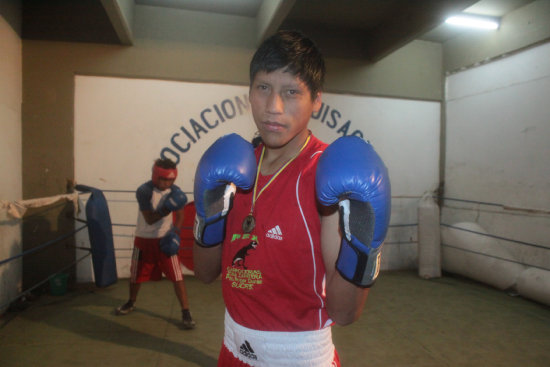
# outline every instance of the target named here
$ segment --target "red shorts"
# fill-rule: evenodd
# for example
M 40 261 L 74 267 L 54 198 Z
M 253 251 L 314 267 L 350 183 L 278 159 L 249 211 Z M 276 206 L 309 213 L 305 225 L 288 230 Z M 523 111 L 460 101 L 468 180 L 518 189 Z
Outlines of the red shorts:
M 169 280 L 174 282 L 183 280 L 180 262 L 177 255 L 167 256 L 161 251 L 159 246 L 160 238 L 147 238 L 135 237 L 134 246 L 131 264 L 131 270 L 130 283 L 140 283 L 153 280 L 157 281 L 162 279 L 163 272 Z
M 229 349 L 222 343 L 222 347 L 219 355 L 217 367 L 250 367 L 250 365 L 242 361 L 235 357 Z M 334 352 L 334 359 L 331 366 L 334 367 L 341 367 L 338 354 L 336 350 Z

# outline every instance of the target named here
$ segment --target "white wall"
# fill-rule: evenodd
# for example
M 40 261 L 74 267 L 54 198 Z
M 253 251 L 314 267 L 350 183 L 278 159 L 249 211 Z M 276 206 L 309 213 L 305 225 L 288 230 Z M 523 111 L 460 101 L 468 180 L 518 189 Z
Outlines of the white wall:
M 20 38 L 9 25 L 1 15 L 0 17 L 0 41 L 1 45 L 0 70 L 0 170 L 0 200 L 5 201 L 21 200 L 22 196 L 22 189 L 21 120 L 22 84 L 22 44 Z M 21 249 L 21 234 L 20 223 L 8 217 L 5 210 L 0 208 L 0 261 L 19 253 Z M 21 272 L 21 261 L 14 261 L 0 266 L 0 305 L 4 304 L 17 295 L 20 286 Z M 1 314 L 5 309 L 0 309 Z
M 121 190 L 130 192 L 106 192 L 113 223 L 133 225 L 137 217 L 134 189 L 149 178 L 153 160 L 163 152 L 170 158 L 181 160 L 178 166 L 180 174 L 176 182 L 192 198 L 194 171 L 202 154 L 220 135 L 235 132 L 250 140 L 255 130 L 248 106 L 248 87 L 231 85 L 101 77 L 77 76 L 75 82 L 75 176 L 77 183 L 93 186 L 103 190 Z M 434 190 L 438 183 L 439 131 L 440 105 L 434 102 L 329 94 L 325 94 L 323 108 L 309 123 L 314 134 L 328 143 L 343 135 L 359 135 L 370 141 L 388 166 L 392 184 L 392 223 L 402 224 L 416 223 L 416 208 L 418 199 L 424 192 Z M 416 226 L 390 229 L 383 259 L 384 268 L 416 268 Z M 118 273 L 120 277 L 128 277 L 133 234 L 132 226 L 114 226 Z M 78 272 L 80 281 L 90 280 L 90 263 L 80 266 Z M 80 245 L 85 245 L 86 233 L 78 239 Z M 208 129 L 202 117 L 213 127 Z
M 550 270 L 550 75 L 550 44 L 547 43 L 524 52 L 475 68 L 452 75 L 447 80 L 447 126 L 445 188 L 445 197 L 497 204 L 501 205 L 474 204 L 447 200 L 442 212 L 442 223 L 467 228 L 478 228 L 479 232 L 514 240 L 515 242 L 492 238 L 490 246 L 486 237 L 446 227 L 442 228 L 444 254 L 443 264 L 457 272 L 456 264 L 449 261 L 460 256 L 472 257 L 463 267 L 472 269 L 472 265 L 487 266 L 487 262 L 499 258 L 505 270 L 500 269 L 500 276 L 506 276 L 501 271 L 507 271 L 510 280 L 505 284 L 498 284 L 502 288 L 515 287 L 524 270 L 531 268 Z M 464 236 L 468 236 L 466 243 L 472 246 L 467 252 L 453 247 L 463 247 Z M 542 276 L 549 280 L 550 272 Z M 480 273 L 492 273 L 486 269 Z

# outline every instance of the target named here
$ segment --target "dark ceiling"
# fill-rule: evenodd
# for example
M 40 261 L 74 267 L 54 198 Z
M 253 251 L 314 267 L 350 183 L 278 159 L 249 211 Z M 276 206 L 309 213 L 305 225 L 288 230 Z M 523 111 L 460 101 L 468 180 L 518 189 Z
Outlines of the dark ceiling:
M 114 44 L 120 44 L 119 39 L 109 18 L 100 0 L 22 0 L 22 18 L 21 31 L 23 39 L 76 42 L 84 42 Z
M 340 57 L 352 57 L 377 61 L 442 23 L 449 14 L 461 11 L 477 1 L 469 0 L 372 0 L 364 1 L 360 0 L 346 1 L 316 0 L 318 1 L 297 1 L 280 27 L 300 29 L 314 39 L 327 56 Z
M 290 10 L 278 24 L 278 28 L 299 29 L 315 39 L 326 56 L 347 58 L 352 57 L 375 62 L 441 24 L 450 13 L 459 12 L 478 1 L 471 0 L 297 0 L 288 2 Z M 101 0 L 22 0 L 22 20 L 21 31 L 23 39 L 114 44 L 122 44 L 103 5 Z

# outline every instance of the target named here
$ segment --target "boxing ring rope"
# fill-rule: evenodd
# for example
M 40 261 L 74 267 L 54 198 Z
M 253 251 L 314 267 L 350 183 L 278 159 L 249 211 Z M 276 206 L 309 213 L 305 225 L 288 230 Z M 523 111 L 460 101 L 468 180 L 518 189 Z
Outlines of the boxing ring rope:
M 441 197 L 438 199 L 445 201 L 445 200 L 461 202 L 476 204 L 487 206 L 492 206 L 499 207 L 503 209 L 508 211 L 512 211 L 523 212 L 531 214 L 537 214 L 550 215 L 550 210 L 537 209 L 529 208 L 525 208 L 515 207 L 503 204 L 498 203 L 486 202 L 470 200 L 454 198 Z M 434 197 L 437 198 L 439 197 Z
M 500 208 L 503 210 L 502 214 L 507 214 L 524 216 L 528 218 L 532 216 L 546 216 L 550 214 L 550 211 L 541 209 L 521 208 L 499 203 L 482 201 L 471 200 L 433 195 L 430 195 L 432 199 L 436 200 L 441 203 L 454 201 L 463 203 Z M 527 258 L 522 260 L 515 259 L 511 256 L 486 253 L 472 249 L 462 248 L 451 243 L 446 243 L 442 237 L 437 247 L 452 249 L 456 251 L 478 255 L 489 258 L 523 266 L 529 268 L 533 268 L 548 271 L 550 269 L 543 264 L 537 264 Z M 474 230 L 442 222 L 441 217 L 438 222 L 433 224 L 445 228 L 470 233 L 476 236 L 495 239 L 543 251 L 550 251 L 550 247 L 526 241 L 523 241 Z M 385 244 L 390 245 L 419 244 L 418 252 L 421 253 L 420 244 L 418 239 L 413 237 L 409 240 L 386 241 Z M 439 207 L 449 209 L 458 209 L 468 211 L 486 211 L 481 208 L 471 207 L 466 206 L 458 208 L 444 204 Z M 390 229 L 397 229 L 405 227 L 419 227 L 419 222 L 406 224 L 389 224 Z M 505 243 L 500 242 L 496 242 L 495 246 L 505 249 Z M 399 197 L 391 197 L 399 199 L 403 198 L 416 199 L 417 197 L 408 196 L 406 197 L 401 196 Z M 494 210 L 486 210 L 490 214 Z
M 33 253 L 49 246 L 56 243 L 68 238 L 72 236 L 81 230 L 87 227 L 87 224 L 69 233 L 52 240 L 48 241 L 33 248 L 23 252 L 19 254 L 3 260 L 0 260 L 0 266 L 11 261 L 29 254 Z M 83 249 L 89 250 L 91 249 L 85 248 L 80 248 Z
M 455 229 L 479 235 L 497 239 L 506 241 L 523 245 L 529 246 L 546 250 L 550 250 L 550 248 L 548 247 L 523 241 L 515 240 L 503 237 L 481 232 L 471 230 L 443 223 L 440 223 L 440 225 L 446 227 Z
M 77 264 L 81 261 L 90 256 L 90 252 L 75 261 L 71 264 L 68 265 L 53 273 L 41 281 L 29 288 L 18 293 L 19 294 L 6 302 L 0 305 L 0 310 L 4 310 L 3 309 L 22 297 L 49 281 L 52 276 L 59 274 L 69 269 Z M 11 260 L 10 258 L 6 260 Z
M 135 190 L 126 190 L 110 189 L 106 189 L 101 192 L 108 193 L 122 193 L 135 194 Z M 112 223 L 112 227 L 136 227 L 135 223 L 128 224 L 126 223 Z M 126 247 L 122 248 L 117 246 L 114 251 L 133 251 L 133 247 Z M 122 200 L 119 199 L 115 200 L 106 200 L 109 202 L 135 202 L 135 200 Z M 182 226 L 181 229 L 186 230 L 191 230 L 194 228 L 187 226 Z M 194 192 L 184 191 L 185 194 L 192 196 Z M 115 236 L 121 236 L 119 233 Z M 75 220 L 80 221 L 76 217 Z
M 33 199 L 32 200 L 18 201 L 11 203 L 2 203 L 10 215 L 21 222 L 30 218 L 36 217 L 55 209 L 58 209 L 59 205 L 50 207 L 42 212 L 34 214 L 28 217 L 23 217 L 27 208 L 37 208 L 46 205 L 50 205 L 55 203 L 62 199 L 72 200 L 74 202 L 74 198 L 76 194 L 70 194 L 66 195 L 60 195 L 49 198 Z M 68 265 L 61 268 L 49 275 L 44 279 L 33 285 L 27 289 L 21 291 L 15 296 L 0 305 L 0 310 L 4 310 L 17 300 L 41 286 L 50 280 L 50 278 L 71 268 L 92 254 L 90 252 Z M 0 261 L 0 267 L 24 256 L 32 254 L 71 237 L 88 226 L 87 224 L 68 233 L 38 245 L 30 249 Z M 78 249 L 91 251 L 91 248 L 80 248 Z
M 447 197 L 441 197 L 434 195 L 433 198 L 443 201 L 452 201 L 498 207 L 508 211 L 513 211 L 524 212 L 532 214 L 550 214 L 550 211 L 536 209 L 512 207 L 504 204 L 471 200 Z M 497 236 L 477 232 L 476 234 L 484 236 L 494 236 L 494 238 L 517 243 L 550 250 L 550 248 L 538 245 Z M 391 224 L 387 227 L 394 228 L 413 227 L 418 226 L 418 222 L 415 223 Z M 108 190 L 101 190 L 106 193 L 127 193 L 134 194 L 136 190 L 120 190 L 110 189 Z M 420 199 L 422 196 L 403 195 L 398 196 L 392 196 L 392 199 Z M 130 227 L 135 227 L 135 224 L 127 224 L 113 223 L 113 226 Z M 448 224 L 442 223 L 439 225 L 461 230 L 465 230 L 458 227 L 454 227 Z M 400 244 L 405 242 L 396 241 L 398 242 L 385 242 L 385 244 Z M 415 243 L 418 241 L 408 241 L 405 243 Z M 194 194 L 191 192 L 184 192 L 187 194 Z M 193 228 L 181 227 L 185 229 L 191 229 Z
M 440 243 L 442 268 L 451 273 L 459 274 L 508 292 L 511 295 L 519 295 L 550 306 L 550 247 L 547 243 L 541 244 L 548 227 L 546 222 L 550 217 L 550 210 L 543 208 L 525 208 L 499 203 L 448 197 L 435 198 L 441 203 L 442 213 L 439 224 L 441 231 Z M 538 240 L 515 239 L 492 233 L 503 231 Z M 526 228 L 523 230 L 513 232 L 514 228 Z M 489 233 L 484 226 L 494 232 Z
M 486 257 L 503 261 L 520 265 L 526 266 L 543 270 L 550 270 L 547 268 L 541 267 L 536 265 L 528 264 L 518 261 L 505 258 L 484 253 L 467 249 L 462 248 L 455 246 L 444 244 L 442 242 L 441 246 L 442 246 L 455 249 L 460 251 L 469 253 Z M 459 229 L 461 228 L 456 228 Z
M 24 225 L 26 219 L 39 217 L 60 206 L 54 204 L 63 199 L 74 202 L 74 214 L 65 217 L 74 224 L 80 210 L 80 203 L 79 199 L 81 194 L 90 194 L 85 204 L 86 221 L 80 220 L 84 225 L 49 241 L 39 244 L 6 259 L 0 261 L 0 266 L 7 264 L 24 256 L 35 253 L 74 236 L 83 229 L 87 227 L 90 247 L 79 247 L 74 244 L 69 244 L 64 247 L 88 251 L 83 257 L 79 254 L 59 265 L 62 269 L 48 269 L 45 274 L 35 274 L 35 278 L 32 283 L 23 286 L 28 289 L 21 291 L 19 287 L 12 283 L 9 288 L 4 288 L 11 294 L 0 300 L 2 309 L 11 303 L 50 280 L 50 285 L 55 284 L 56 276 L 71 268 L 91 255 L 93 272 L 96 286 L 101 287 L 109 286 L 117 281 L 116 266 L 116 260 L 114 254 L 112 230 L 108 205 L 101 190 L 85 185 L 75 185 L 76 192 L 68 194 L 22 201 L 2 202 L 2 209 L 6 210 L 8 216 L 18 221 L 17 226 Z M 18 282 L 26 274 L 33 274 L 28 272 L 22 273 L 16 267 L 13 271 L 9 270 L 8 275 Z M 38 215 L 24 216 L 28 208 L 41 208 L 50 207 Z M 25 249 L 23 242 L 19 241 L 20 248 Z
M 499 203 L 479 201 L 455 198 L 443 197 L 433 197 L 445 201 L 451 201 L 494 207 L 498 207 L 509 212 L 513 212 L 547 216 L 550 215 L 550 211 L 541 209 L 523 208 L 515 207 Z M 524 241 L 517 240 L 505 237 L 473 230 L 441 222 L 440 226 L 460 231 L 471 233 L 476 235 L 495 239 L 526 246 L 547 251 L 550 251 L 550 247 Z M 465 249 L 455 246 L 449 244 L 441 243 L 441 246 L 455 249 L 460 251 L 467 252 L 508 262 L 517 264 L 541 269 L 546 270 L 550 270 L 550 269 L 527 263 L 488 254 Z M 478 208 L 459 208 L 462 210 L 481 210 Z M 443 207 L 454 209 L 456 208 L 444 205 Z
M 550 211 L 542 210 L 538 209 L 522 208 L 513 207 L 508 205 L 497 203 L 463 199 L 458 198 L 444 197 L 433 195 L 433 198 L 443 203 L 446 201 L 452 201 L 479 205 L 497 207 L 501 208 L 507 211 L 511 211 L 532 214 L 550 214 Z M 470 230 L 458 227 L 445 223 L 440 223 L 440 226 L 455 229 L 472 233 L 476 235 L 489 237 L 535 248 L 546 250 L 550 250 L 550 248 L 540 245 L 524 241 L 520 241 L 500 236 Z M 418 222 L 413 223 L 397 223 L 389 225 L 389 229 L 397 229 L 411 227 L 418 227 Z M 419 242 L 415 239 L 404 241 L 386 241 L 385 244 L 389 245 L 412 244 Z M 412 196 L 403 195 L 399 196 L 392 196 L 392 199 L 420 199 L 422 196 Z M 103 190 L 104 192 L 121 193 L 128 193 L 132 194 L 136 192 L 132 190 Z M 113 226 L 135 227 L 135 224 L 127 224 L 113 223 Z M 126 249 L 119 248 L 116 250 L 131 250 L 130 248 Z M 440 245 L 449 247 L 452 245 L 444 244 Z M 491 257 L 493 255 L 483 254 L 485 256 Z M 529 264 L 522 264 L 528 266 L 534 266 Z M 477 210 L 473 208 L 468 208 L 471 210 Z M 191 194 L 193 193 L 187 192 L 185 194 Z M 447 207 L 449 206 L 443 205 L 441 207 Z
M 440 226 L 457 230 L 474 234 L 485 237 L 492 238 L 509 242 L 532 247 L 548 251 L 550 251 L 550 247 L 544 246 L 523 241 L 520 241 L 507 238 L 490 234 L 459 227 L 443 223 L 440 223 Z M 498 256 L 492 255 L 455 246 L 441 242 L 442 247 L 452 248 L 459 251 L 480 255 L 486 257 L 504 261 L 516 264 L 540 269 L 545 270 L 550 270 L 547 266 L 547 268 L 524 262 L 509 259 Z
M 478 205 L 503 208 L 503 210 L 529 214 L 541 215 L 545 216 L 550 214 L 550 211 L 538 209 L 520 208 L 509 206 L 504 204 L 446 197 L 441 197 L 434 195 L 432 197 L 442 203 L 446 201 L 452 201 Z M 64 235 L 41 244 L 33 248 L 16 255 L 0 261 L 1 266 L 27 255 L 34 253 L 73 236 L 88 226 L 87 221 L 74 217 L 73 219 L 78 222 L 83 223 L 84 225 Z M 449 228 L 460 231 L 468 232 L 478 236 L 487 237 L 544 250 L 550 250 L 549 247 L 537 244 L 504 237 L 460 227 L 446 223 L 439 223 L 441 227 Z M 21 297 L 39 287 L 48 281 L 52 275 L 58 274 L 74 266 L 91 255 L 91 248 L 77 248 L 79 249 L 89 251 L 87 254 L 77 259 L 72 263 L 55 272 L 46 278 L 27 289 L 22 291 L 15 297 L 0 305 L 0 309 L 2 309 Z M 519 261 L 489 254 L 474 250 L 457 247 L 449 244 L 441 243 L 441 246 L 449 248 L 524 266 L 545 270 L 549 269 Z M 21 217 L 24 213 L 23 205 L 33 202 L 32 199 L 27 201 L 15 202 L 8 208 L 15 219 L 25 220 Z M 54 202 L 60 199 L 74 200 L 74 195 L 90 194 L 86 192 L 80 192 L 76 194 L 60 195 L 55 197 L 42 199 L 48 199 L 48 203 Z M 390 224 L 389 227 L 394 229 L 410 227 L 418 227 L 418 222 L 414 223 L 404 223 Z M 135 190 L 100 190 L 106 193 L 125 193 L 134 194 Z M 418 241 L 402 241 L 386 242 L 386 244 L 392 244 L 396 245 L 403 244 L 418 243 Z M 419 199 L 422 197 L 416 196 L 392 196 L 392 199 Z M 135 224 L 116 223 L 112 223 L 112 227 L 135 227 Z M 478 208 L 470 208 L 464 207 L 460 210 L 481 210 Z M 118 248 L 115 250 L 132 250 L 132 248 Z M 7 208 L 9 203 L 2 202 L 2 206 Z M 442 204 L 441 207 L 452 208 L 454 207 Z M 187 226 L 182 229 L 193 229 Z M 186 191 L 186 194 L 193 194 Z
M 504 204 L 489 202 L 471 200 L 447 197 L 442 197 L 435 195 L 432 198 L 443 201 L 452 201 L 489 206 L 499 207 L 505 210 L 509 211 L 526 212 L 524 213 L 550 215 L 550 211 L 537 209 L 512 207 Z M 482 236 L 487 236 L 506 241 L 530 246 L 547 250 L 550 250 L 550 248 L 544 246 L 502 237 L 474 231 L 469 232 Z M 415 223 L 389 224 L 389 228 L 418 227 L 418 222 Z M 108 190 L 101 190 L 106 193 L 127 193 L 134 194 L 136 190 L 120 190 L 110 189 Z M 422 196 L 404 195 L 392 196 L 392 199 L 420 199 Z M 440 223 L 441 226 L 466 231 L 470 231 L 468 230 L 443 223 Z M 135 224 L 127 224 L 113 223 L 113 226 L 130 227 L 135 227 Z M 409 241 L 405 242 L 397 241 L 392 242 L 385 242 L 385 244 L 417 243 L 417 241 Z M 191 192 L 184 192 L 187 194 L 194 194 Z M 185 229 L 193 229 L 186 227 L 181 227 Z

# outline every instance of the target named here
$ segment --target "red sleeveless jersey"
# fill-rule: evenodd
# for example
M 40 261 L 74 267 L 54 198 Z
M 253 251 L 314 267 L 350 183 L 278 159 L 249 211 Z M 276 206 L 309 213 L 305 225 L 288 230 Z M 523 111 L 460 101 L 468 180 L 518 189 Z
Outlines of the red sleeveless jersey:
M 320 329 L 332 324 L 325 307 L 325 269 L 322 256 L 320 238 L 321 225 L 315 191 L 315 176 L 318 159 L 327 145 L 311 135 L 310 141 L 302 151 L 269 185 L 257 199 L 254 210 L 255 227 L 249 235 L 243 232 L 242 225 L 251 208 L 253 191 L 238 191 L 234 199 L 233 207 L 227 218 L 226 236 L 223 244 L 222 267 L 222 287 L 225 304 L 230 315 L 238 324 L 252 329 L 268 331 L 304 331 Z M 272 176 L 259 175 L 257 193 L 261 190 Z M 256 149 L 257 159 L 261 152 L 261 146 Z

